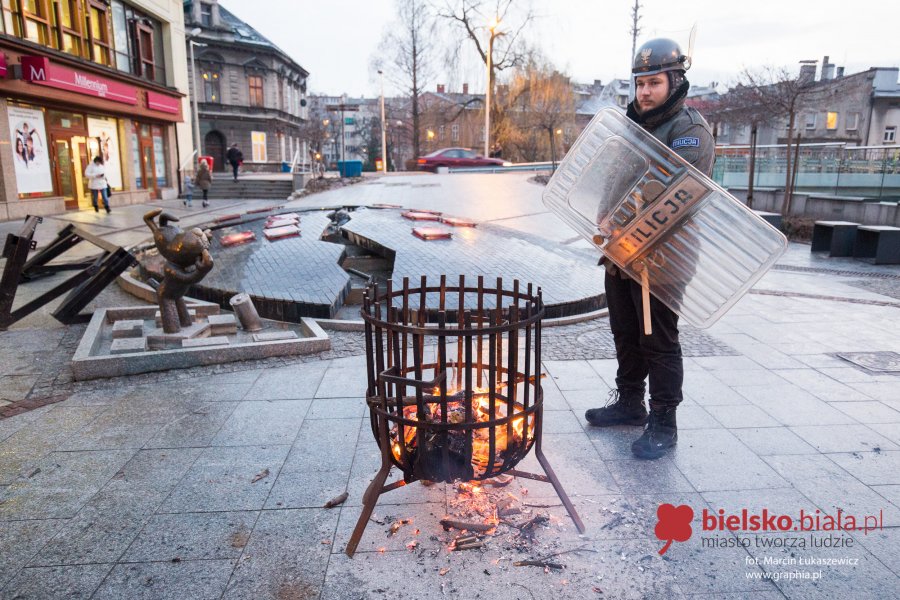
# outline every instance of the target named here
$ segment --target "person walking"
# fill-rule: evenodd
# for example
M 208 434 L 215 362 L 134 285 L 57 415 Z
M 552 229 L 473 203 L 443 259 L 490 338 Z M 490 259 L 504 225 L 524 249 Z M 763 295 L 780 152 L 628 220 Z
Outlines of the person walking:
M 203 197 L 202 204 L 203 208 L 209 206 L 208 199 L 208 192 L 211 187 L 212 181 L 212 174 L 206 160 L 199 160 L 199 168 L 194 181 L 195 185 L 201 189 Z
M 226 154 L 226 160 L 231 165 L 233 172 L 233 178 L 236 183 L 238 180 L 238 171 L 239 167 L 243 162 L 243 155 L 241 151 L 238 147 L 237 143 L 233 143 Z
M 652 295 L 650 301 L 652 335 L 644 335 L 641 286 L 604 258 L 606 267 L 605 284 L 610 323 L 615 345 L 618 366 L 614 388 L 605 407 L 589 409 L 584 416 L 590 425 L 600 427 L 615 425 L 646 425 L 643 434 L 632 445 L 632 453 L 640 459 L 658 459 L 677 444 L 676 410 L 683 398 L 682 387 L 684 376 L 677 315 Z M 684 105 L 690 85 L 684 74 L 690 65 L 690 60 L 673 40 L 658 37 L 643 44 L 634 56 L 633 71 L 636 94 L 626 113 L 628 117 L 707 176 L 711 175 L 715 156 L 715 145 L 710 126 L 695 109 Z M 649 378 L 649 416 L 644 404 L 645 382 Z
M 103 205 L 107 213 L 111 212 L 109 204 L 108 187 L 105 170 L 102 158 L 97 155 L 84 171 L 84 175 L 88 180 L 92 204 L 95 212 L 99 212 L 99 199 L 102 198 Z

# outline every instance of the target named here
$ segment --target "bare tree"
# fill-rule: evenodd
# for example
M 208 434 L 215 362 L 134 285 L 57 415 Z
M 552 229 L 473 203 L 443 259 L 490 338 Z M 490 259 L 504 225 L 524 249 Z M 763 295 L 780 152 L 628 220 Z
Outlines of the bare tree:
M 561 146 L 563 132 L 575 122 L 575 103 L 573 90 L 569 78 L 548 63 L 531 60 L 528 64 L 516 69 L 510 82 L 498 99 L 506 118 L 498 133 L 498 138 L 502 144 L 507 157 L 517 160 L 534 161 L 550 159 L 555 163 L 564 150 Z
M 463 45 L 471 45 L 487 68 L 491 37 L 493 42 L 487 86 L 493 91 L 498 73 L 523 64 L 531 57 L 532 53 L 525 40 L 524 34 L 536 16 L 530 5 L 520 2 L 521 9 L 516 6 L 513 0 L 444 0 L 436 12 L 439 17 L 453 24 L 462 35 L 457 50 Z M 492 131 L 497 131 L 503 128 L 503 114 L 499 103 L 494 103 L 491 112 Z M 497 26 L 493 33 L 491 30 L 491 22 Z
M 420 98 L 432 76 L 433 56 L 436 49 L 435 40 L 436 23 L 427 4 L 419 0 L 396 0 L 396 20 L 386 28 L 378 53 L 371 62 L 374 70 L 382 70 L 388 80 L 404 91 L 404 95 L 409 98 L 409 110 L 411 126 L 409 130 L 414 156 L 420 156 L 422 133 Z
M 793 172 L 792 147 L 794 140 L 794 126 L 798 112 L 803 108 L 805 97 L 813 90 L 814 84 L 811 78 L 794 76 L 784 67 L 775 68 L 770 66 L 755 70 L 745 69 L 739 74 L 737 84 L 723 96 L 711 112 L 710 117 L 717 122 L 748 123 L 753 127 L 763 123 L 777 126 L 787 118 L 785 196 L 782 208 L 782 214 L 789 217 L 793 192 Z

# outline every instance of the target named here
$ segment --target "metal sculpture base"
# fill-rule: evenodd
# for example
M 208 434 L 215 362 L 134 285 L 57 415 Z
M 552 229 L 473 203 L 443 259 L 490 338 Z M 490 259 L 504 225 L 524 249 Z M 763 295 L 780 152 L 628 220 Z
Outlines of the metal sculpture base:
M 346 556 L 353 558 L 379 497 L 383 494 L 406 485 L 406 481 L 402 479 L 387 485 L 385 483 L 393 465 L 390 459 L 388 444 L 382 444 L 382 466 L 364 493 L 363 498 L 362 512 L 345 550 Z M 551 467 L 540 446 L 540 438 L 535 444 L 535 455 L 546 475 L 524 472 L 514 468 L 506 472 L 510 475 L 550 483 L 553 487 L 575 525 L 579 533 L 584 533 L 585 527 L 575 508 Z M 386 425 L 383 433 L 387 436 Z

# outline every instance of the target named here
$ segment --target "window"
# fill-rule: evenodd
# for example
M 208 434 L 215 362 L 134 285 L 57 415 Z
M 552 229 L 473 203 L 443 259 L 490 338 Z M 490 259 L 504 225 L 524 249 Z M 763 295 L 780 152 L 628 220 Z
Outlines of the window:
M 202 79 L 204 95 L 202 96 L 205 102 L 210 103 L 221 103 L 220 88 L 220 82 L 221 76 L 218 70 L 213 68 L 203 69 L 201 77 Z
M 112 44 L 110 30 L 109 8 L 107 5 L 95 0 L 88 1 L 90 57 L 92 61 L 105 65 L 112 65 Z
M 252 162 L 267 162 L 266 137 L 266 132 L 251 131 Z
M 896 140 L 896 134 L 897 126 L 887 126 L 884 131 L 883 143 L 888 143 L 893 144 Z
M 208 27 L 212 27 L 212 5 L 206 2 L 200 2 L 200 17 L 201 25 Z
M 451 141 L 455 142 L 459 140 L 459 125 L 454 123 L 451 127 Z
M 479 140 L 483 142 L 485 139 L 485 129 L 483 125 L 480 129 L 480 135 Z
M 807 113 L 805 116 L 805 128 L 809 130 L 810 129 L 816 129 L 816 113 Z
M 846 131 L 855 131 L 858 129 L 860 113 L 849 113 L 847 116 L 845 126 Z
M 261 76 L 252 75 L 248 77 L 249 95 L 249 106 L 264 106 L 263 79 Z
M 115 61 L 115 65 L 118 70 L 130 73 L 132 72 L 132 62 L 130 58 L 129 47 L 129 31 L 125 11 L 125 6 L 119 0 L 114 0 L 111 4 L 111 15 L 113 34 Z
M 718 130 L 719 136 L 727 136 L 729 132 L 729 128 L 728 123 L 723 122 L 718 124 Z
M 438 129 L 438 137 L 439 141 L 444 141 L 445 135 L 445 126 L 441 125 Z
M 137 52 L 135 57 L 135 65 L 137 73 L 147 79 L 154 80 L 155 74 L 153 32 L 152 28 L 141 22 L 135 23 L 135 36 Z
M 76 0 L 60 0 L 56 21 L 58 26 L 58 45 L 61 50 L 79 57 L 83 55 L 83 19 L 81 15 L 81 8 L 80 3 Z
M 826 112 L 826 130 L 836 130 L 838 126 L 838 113 L 829 111 L 830 112 Z

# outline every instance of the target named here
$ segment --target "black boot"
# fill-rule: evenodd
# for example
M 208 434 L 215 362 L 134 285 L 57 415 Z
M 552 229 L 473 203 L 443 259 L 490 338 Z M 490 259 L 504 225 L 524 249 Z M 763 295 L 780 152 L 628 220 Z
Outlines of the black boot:
M 669 449 L 674 447 L 677 443 L 676 407 L 656 406 L 651 404 L 651 408 L 648 421 L 642 436 L 632 444 L 632 451 L 635 456 L 642 459 L 658 459 L 667 453 Z
M 586 410 L 585 417 L 588 423 L 593 426 L 602 427 L 616 425 L 642 425 L 646 423 L 648 414 L 643 402 L 643 393 L 638 394 L 632 391 L 621 393 L 617 390 L 611 390 L 608 401 L 605 407 Z

